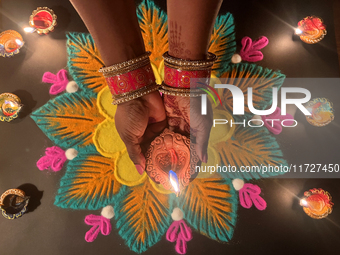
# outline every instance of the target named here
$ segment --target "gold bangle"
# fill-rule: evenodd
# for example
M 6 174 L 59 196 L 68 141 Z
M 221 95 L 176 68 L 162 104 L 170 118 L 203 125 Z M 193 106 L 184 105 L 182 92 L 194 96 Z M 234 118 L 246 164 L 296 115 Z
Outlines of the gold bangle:
M 202 90 L 198 88 L 181 88 L 173 87 L 169 86 L 164 83 L 161 85 L 161 89 L 168 90 L 166 91 L 180 92 L 191 93 L 189 92 L 194 93 L 198 93 L 202 92 Z
M 145 66 L 151 63 L 149 59 L 145 59 L 141 61 L 126 67 L 118 70 L 106 72 L 102 72 L 103 76 L 106 78 L 118 75 L 121 75 Z
M 149 51 L 147 52 L 146 52 L 142 55 L 138 57 L 124 62 L 107 67 L 104 67 L 100 68 L 98 72 L 105 73 L 113 71 L 116 71 L 120 69 L 124 68 L 128 66 L 130 66 L 138 62 L 142 61 L 146 59 L 148 59 L 151 54 L 151 52 Z
M 188 66 L 193 67 L 203 67 L 212 66 L 216 60 L 217 59 L 216 55 L 210 52 L 208 52 L 207 59 L 205 60 L 188 60 L 177 58 L 170 56 L 168 52 L 165 52 L 163 55 L 164 60 L 165 64 L 166 62 L 173 65 L 180 67 L 184 67 Z
M 168 95 L 176 96 L 191 97 L 198 97 L 205 93 L 205 92 L 199 89 L 182 88 L 178 88 L 170 87 L 163 83 L 158 90 L 162 93 Z
M 194 71 L 207 70 L 211 70 L 211 69 L 213 65 L 214 64 L 203 66 L 181 66 L 172 64 L 164 61 L 164 65 L 167 67 L 180 70 L 187 71 Z
M 164 94 L 174 96 L 191 97 L 198 97 L 202 95 L 203 94 L 205 93 L 199 93 L 183 92 L 175 92 L 162 89 L 159 89 L 159 93 L 160 92 Z
M 113 100 L 112 104 L 116 105 L 125 102 L 130 101 L 134 99 L 138 98 L 155 91 L 158 90 L 159 86 L 158 84 L 154 83 L 150 85 L 149 85 L 137 90 L 118 95 L 113 96 Z

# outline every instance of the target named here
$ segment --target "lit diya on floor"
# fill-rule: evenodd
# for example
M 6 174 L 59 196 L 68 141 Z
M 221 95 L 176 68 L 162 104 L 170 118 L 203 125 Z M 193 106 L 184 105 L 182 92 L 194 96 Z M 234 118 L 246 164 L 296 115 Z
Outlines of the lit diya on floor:
M 298 22 L 298 27 L 295 31 L 296 34 L 299 35 L 301 40 L 306 43 L 310 44 L 314 44 L 322 40 L 327 33 L 326 28 L 321 18 L 314 16 L 309 16 Z
M 0 120 L 2 121 L 6 121 L 8 122 L 18 117 L 18 115 L 22 107 L 21 101 L 19 97 L 11 93 L 2 93 L 4 94 L 0 94 L 0 105 L 1 109 L 0 114 Z
M 195 151 L 194 145 L 190 143 L 190 139 L 185 136 L 175 133 L 166 128 L 165 131 L 152 142 L 146 154 L 146 172 L 153 181 L 159 184 L 162 184 L 165 189 L 173 191 L 178 196 L 183 189 L 189 184 L 191 178 L 194 178 L 195 174 L 195 167 L 198 163 L 199 159 Z
M 319 127 L 325 126 L 334 120 L 334 116 L 333 112 L 332 103 L 327 100 L 328 99 L 322 98 L 315 98 L 307 103 L 305 106 L 307 110 L 312 114 L 306 117 L 307 120 L 311 125 Z
M 332 200 L 330 194 L 322 189 L 315 189 L 317 188 L 304 192 L 304 198 L 300 200 L 300 205 L 303 206 L 303 209 L 307 215 L 315 219 L 321 219 L 327 217 L 332 211 L 333 203 L 330 201 Z
M 30 15 L 29 23 L 31 27 L 28 27 L 24 28 L 24 31 L 29 32 L 35 32 L 35 31 L 39 34 L 47 34 L 52 31 L 53 31 L 55 27 L 57 24 L 57 17 L 52 10 L 46 7 L 38 7 L 37 9 L 33 11 L 31 17 Z
M 13 30 L 7 30 L 1 33 L 0 34 L 0 55 L 3 57 L 10 57 L 14 55 L 15 54 L 17 54 L 24 44 L 23 38 L 22 37 L 17 31 Z

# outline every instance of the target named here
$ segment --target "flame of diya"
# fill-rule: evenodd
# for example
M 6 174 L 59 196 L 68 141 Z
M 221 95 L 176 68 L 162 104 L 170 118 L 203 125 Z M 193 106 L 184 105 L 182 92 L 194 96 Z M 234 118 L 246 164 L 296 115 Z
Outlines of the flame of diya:
M 304 210 L 307 215 L 315 219 L 321 219 L 327 217 L 332 211 L 333 204 L 331 201 L 331 197 L 329 193 L 328 192 L 321 189 L 315 189 L 317 188 L 304 192 L 304 198 L 300 201 L 300 205 L 302 205 Z
M 46 7 L 38 7 L 37 9 L 33 11 L 29 21 L 30 26 L 35 28 L 38 34 L 47 34 L 52 31 L 54 30 L 54 28 L 57 24 L 57 17 L 52 10 Z
M 22 107 L 20 98 L 17 96 L 11 93 L 2 93 L 4 94 L 0 94 L 0 110 L 1 108 L 0 115 L 0 120 L 2 121 L 6 121 L 8 122 L 18 117 L 18 113 L 19 113 Z
M 333 112 L 332 103 L 327 100 L 328 99 L 322 98 L 315 98 L 307 103 L 306 106 L 307 110 L 312 114 L 306 117 L 307 120 L 311 125 L 320 127 L 324 126 L 328 124 L 332 121 L 334 120 L 334 116 Z
M 298 22 L 298 27 L 299 31 L 301 31 L 300 39 L 306 43 L 310 44 L 314 44 L 322 40 L 327 33 L 326 28 L 321 18 L 314 16 L 309 16 Z
M 24 42 L 22 37 L 17 31 L 13 30 L 7 30 L 1 33 L 0 34 L 0 55 L 3 57 L 10 57 L 14 55 L 15 54 L 19 53 L 20 48 L 24 45 Z
M 162 184 L 165 189 L 174 191 L 177 194 L 187 186 L 195 173 L 195 167 L 199 160 L 194 148 L 194 145 L 190 143 L 190 139 L 182 135 L 173 132 L 166 128 L 165 131 L 152 142 L 146 154 L 146 171 L 149 177 L 155 182 L 159 184 Z M 174 172 L 178 180 L 179 187 L 174 187 L 171 182 L 169 173 L 170 171 Z

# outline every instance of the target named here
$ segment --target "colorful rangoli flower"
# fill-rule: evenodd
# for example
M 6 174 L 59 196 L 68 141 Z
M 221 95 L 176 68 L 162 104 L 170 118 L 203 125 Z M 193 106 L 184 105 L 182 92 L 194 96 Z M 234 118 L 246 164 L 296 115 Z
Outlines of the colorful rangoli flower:
M 56 206 L 64 208 L 97 210 L 113 204 L 118 232 L 131 250 L 140 253 L 145 251 L 160 240 L 172 224 L 171 214 L 175 208 L 183 212 L 183 219 L 187 226 L 217 241 L 228 242 L 232 237 L 236 222 L 238 202 L 238 195 L 233 186 L 230 178 L 241 178 L 247 180 L 267 177 L 273 174 L 247 173 L 240 175 L 227 174 L 223 176 L 214 174 L 214 178 L 206 178 L 202 173 L 186 187 L 178 198 L 152 181 L 146 174 L 139 175 L 129 157 L 124 144 L 116 131 L 114 119 L 116 107 L 111 104 L 111 95 L 102 75 L 97 72 L 103 63 L 91 36 L 85 33 L 67 33 L 68 71 L 80 89 L 74 93 L 64 93 L 51 100 L 32 114 L 34 120 L 41 129 L 55 144 L 63 149 L 74 148 L 78 151 L 77 157 L 67 163 L 66 174 L 62 177 L 55 201 Z M 272 87 L 281 87 L 285 75 L 253 64 L 230 64 L 230 60 L 236 49 L 233 19 L 232 15 L 228 13 L 217 18 L 210 44 L 209 50 L 217 55 L 218 59 L 213 68 L 213 76 L 225 78 L 231 83 L 237 78 L 254 78 L 245 83 L 237 84 L 246 94 L 247 87 L 251 86 L 257 91 L 254 97 L 254 107 L 264 109 L 271 104 L 270 96 Z M 286 164 L 275 138 L 271 135 L 265 127 L 254 130 L 247 128 L 232 128 L 222 125 L 212 133 L 209 148 L 209 163 L 235 166 L 267 164 Z M 152 51 L 151 61 L 156 76 L 161 83 L 163 73 L 162 54 L 168 49 L 167 36 L 167 15 L 150 0 L 146 0 L 138 7 L 137 12 L 147 51 Z M 215 108 L 214 116 L 231 116 L 232 107 L 230 99 L 231 95 L 226 92 L 218 91 L 224 104 Z M 246 118 L 252 118 L 247 107 Z M 186 242 L 191 238 L 178 239 Z M 181 245 L 180 252 L 186 251 Z

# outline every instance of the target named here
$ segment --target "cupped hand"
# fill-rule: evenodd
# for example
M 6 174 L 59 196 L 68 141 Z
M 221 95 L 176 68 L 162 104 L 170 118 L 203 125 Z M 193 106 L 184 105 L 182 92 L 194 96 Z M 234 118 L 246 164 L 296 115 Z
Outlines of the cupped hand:
M 125 144 L 130 158 L 134 163 L 138 172 L 141 174 L 145 171 L 145 158 L 143 152 L 145 152 L 153 139 L 161 133 L 167 127 L 165 108 L 161 97 L 158 91 L 156 91 L 142 97 L 126 102 L 119 104 L 115 116 L 116 128 L 121 138 Z
M 206 163 L 208 158 L 207 151 L 210 132 L 213 123 L 213 119 L 212 108 L 210 104 L 207 104 L 207 115 L 201 115 L 201 97 L 186 97 L 178 96 L 164 95 L 164 103 L 165 109 L 168 119 L 169 128 L 173 131 L 185 135 L 190 135 L 190 139 L 196 143 L 196 151 L 201 161 Z

